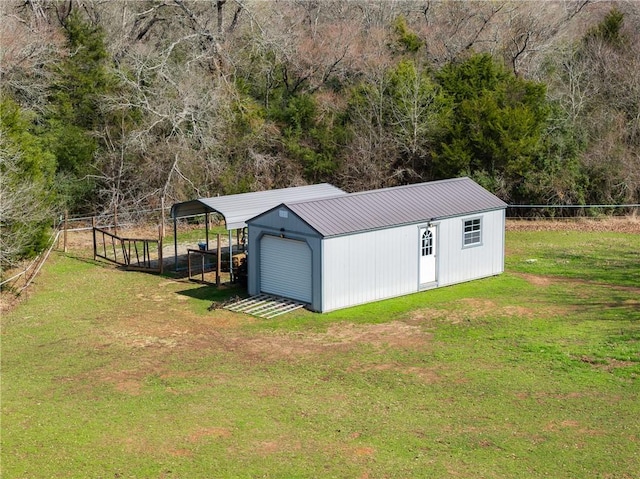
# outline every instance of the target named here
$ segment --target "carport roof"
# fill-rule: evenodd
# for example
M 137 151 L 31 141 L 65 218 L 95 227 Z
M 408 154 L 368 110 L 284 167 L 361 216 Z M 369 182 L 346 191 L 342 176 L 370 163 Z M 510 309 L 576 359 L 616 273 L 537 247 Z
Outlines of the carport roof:
M 301 202 L 284 203 L 287 207 L 324 237 L 335 236 L 415 223 L 432 221 L 449 217 L 465 215 L 506 208 L 507 204 L 469 178 L 465 177 L 349 194 L 338 197 Z
M 224 217 L 227 231 L 245 227 L 247 220 L 282 203 L 305 201 L 321 198 L 333 197 L 346 194 L 344 191 L 330 184 L 319 184 L 239 194 L 197 199 L 185 202 L 174 204 L 171 209 L 171 215 L 174 219 L 211 213 L 219 213 Z

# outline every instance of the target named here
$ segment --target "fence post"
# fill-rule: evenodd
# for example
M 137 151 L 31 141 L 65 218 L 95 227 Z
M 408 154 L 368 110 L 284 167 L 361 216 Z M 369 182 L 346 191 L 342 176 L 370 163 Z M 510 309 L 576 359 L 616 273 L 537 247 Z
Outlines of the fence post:
M 117 237 L 118 233 L 118 211 L 117 204 L 115 204 L 114 207 L 114 233 Z
M 159 226 L 159 233 L 158 254 L 159 272 L 161 276 L 163 273 L 163 245 L 164 221 L 163 219 L 163 224 Z
M 191 253 L 189 249 L 187 249 L 187 259 L 188 277 L 190 281 L 192 275 L 191 274 Z
M 209 235 L 210 217 L 209 212 L 205 212 L 205 234 L 206 250 L 210 249 L 209 248 Z
M 204 284 L 205 278 L 205 254 L 204 252 L 200 252 L 201 262 L 201 280 Z
M 161 198 L 161 231 L 160 233 L 163 238 L 165 235 L 165 218 L 164 214 L 165 204 L 165 199 L 163 195 Z
M 93 217 L 92 218 L 92 226 L 93 244 L 94 262 L 97 258 L 97 249 L 96 228 L 96 220 L 95 216 Z
M 65 210 L 64 215 L 64 220 L 63 241 L 63 253 L 67 253 L 68 249 L 67 244 L 67 239 L 68 219 L 68 210 Z

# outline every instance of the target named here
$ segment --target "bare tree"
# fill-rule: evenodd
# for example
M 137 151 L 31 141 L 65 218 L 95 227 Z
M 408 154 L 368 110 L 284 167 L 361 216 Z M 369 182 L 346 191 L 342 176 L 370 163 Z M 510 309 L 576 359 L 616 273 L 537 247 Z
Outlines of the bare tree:
M 27 2 L 9 1 L 0 3 L 0 73 L 3 89 L 21 104 L 42 112 L 46 104 L 46 91 L 51 81 L 51 68 L 58 60 L 62 52 L 64 38 L 48 20 L 46 3 L 39 0 L 32 0 Z
M 611 4 L 592 5 L 599 19 L 583 30 L 581 41 L 561 49 L 556 49 L 553 55 L 548 51 L 550 59 L 545 69 L 552 73 L 546 77 L 550 97 L 562 107 L 570 123 L 574 138 L 579 143 L 581 164 L 590 180 L 590 201 L 611 203 L 622 202 L 636 203 L 640 198 L 640 164 L 638 152 L 640 148 L 640 81 L 637 73 L 640 66 L 640 37 L 637 32 L 640 26 L 640 9 L 636 3 L 619 3 L 623 17 L 610 17 L 624 20 L 605 36 L 598 33 L 598 22 L 608 22 L 607 17 L 612 14 Z
M 19 166 L 21 159 L 19 152 L 13 151 L 6 145 L 4 133 L 0 137 L 0 271 L 4 269 L 15 265 L 26 248 L 34 242 L 34 237 L 39 233 L 38 226 L 52 217 L 53 212 L 51 206 L 41 199 L 47 196 L 41 184 L 24 177 Z

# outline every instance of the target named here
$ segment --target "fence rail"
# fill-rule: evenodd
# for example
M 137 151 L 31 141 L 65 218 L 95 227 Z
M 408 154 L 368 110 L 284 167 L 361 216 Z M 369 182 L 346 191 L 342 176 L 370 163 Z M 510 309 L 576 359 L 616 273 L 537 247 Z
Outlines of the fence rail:
M 167 218 L 170 211 L 170 207 L 134 210 L 124 210 L 117 212 L 116 211 L 108 213 L 104 212 L 93 215 L 86 215 L 70 217 L 65 213 L 60 213 L 53 219 L 53 228 L 62 228 L 66 220 L 67 223 L 84 223 L 86 228 L 91 229 L 87 226 L 94 220 L 103 227 L 128 226 L 147 221 L 151 218 L 157 219 Z
M 163 271 L 162 240 L 161 234 L 157 239 L 150 239 L 128 238 L 122 237 L 100 228 L 93 228 L 93 238 L 94 258 L 101 258 L 130 269 L 159 272 L 161 275 Z M 152 255 L 152 251 L 156 251 L 156 255 Z

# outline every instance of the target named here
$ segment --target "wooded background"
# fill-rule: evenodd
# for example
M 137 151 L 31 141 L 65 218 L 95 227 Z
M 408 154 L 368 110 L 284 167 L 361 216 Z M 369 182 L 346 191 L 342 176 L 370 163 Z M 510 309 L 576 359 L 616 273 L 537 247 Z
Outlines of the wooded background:
M 219 0 L 63 0 L 9 0 L 1 2 L 0 200 L 0 258 L 3 267 L 42 248 L 53 215 L 67 209 L 73 214 L 93 214 L 118 209 L 148 209 L 182 200 L 327 181 L 351 191 L 468 175 L 510 204 L 611 204 L 640 203 L 640 3 L 633 1 L 503 1 Z

